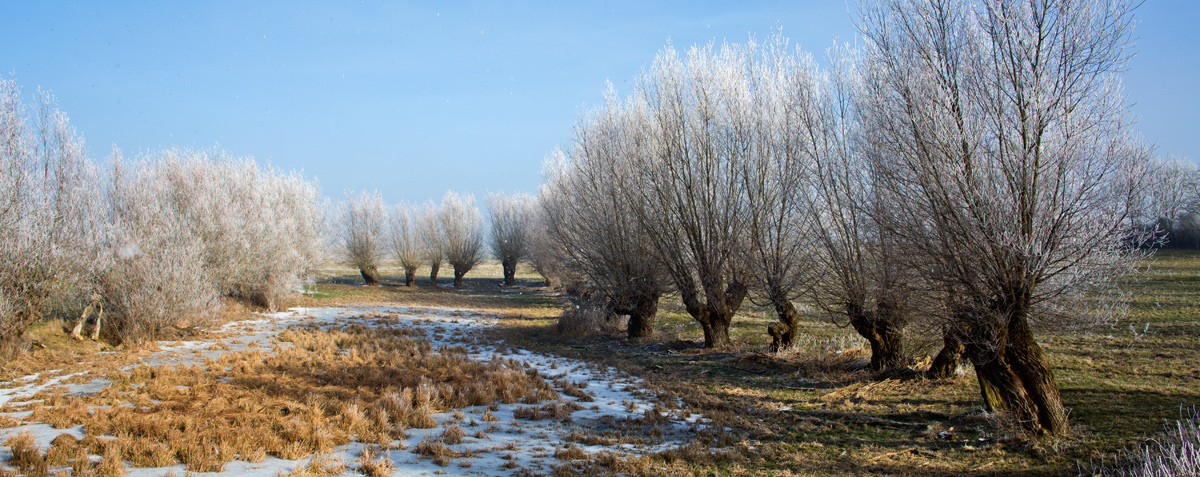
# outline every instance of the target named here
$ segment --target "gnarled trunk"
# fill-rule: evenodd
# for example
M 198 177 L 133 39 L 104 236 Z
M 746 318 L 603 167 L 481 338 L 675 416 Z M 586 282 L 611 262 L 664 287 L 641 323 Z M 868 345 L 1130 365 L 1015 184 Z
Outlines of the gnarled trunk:
M 515 272 L 517 264 L 515 260 L 504 260 L 502 264 L 504 279 L 503 286 L 511 286 L 515 285 Z
M 1061 400 L 1061 395 L 1046 357 L 1034 338 L 1024 315 L 1016 315 L 1009 322 L 1009 343 L 1006 354 L 1007 359 L 1013 371 L 1020 380 L 1027 395 L 1036 411 L 1039 425 L 1046 432 L 1052 435 L 1064 435 L 1069 431 L 1066 412 Z
M 364 280 L 365 284 L 370 286 L 379 285 L 380 281 L 380 276 L 377 267 L 373 266 L 364 268 L 360 268 L 360 274 Z
M 438 286 L 437 278 L 440 266 L 440 263 L 433 263 L 431 266 L 430 281 L 430 285 L 434 287 Z
M 904 364 L 903 349 L 903 335 L 900 325 L 902 318 L 896 308 L 881 304 L 876 311 L 868 311 L 858 304 L 847 305 L 847 313 L 851 326 L 871 345 L 872 355 L 870 364 L 871 370 L 878 371 L 899 367 Z
M 705 340 L 704 347 L 710 349 L 718 349 L 730 347 L 732 343 L 729 334 L 729 327 L 733 317 L 748 293 L 748 288 L 741 281 L 733 281 L 720 294 L 712 292 L 716 290 L 705 290 L 709 304 L 701 304 L 694 292 L 684 296 L 685 307 L 693 318 L 701 324 Z
M 770 352 L 777 352 L 786 350 L 792 347 L 798 334 L 799 320 L 799 316 L 795 309 L 794 305 L 788 300 L 784 299 L 777 299 L 772 301 L 779 319 L 778 323 L 773 324 L 768 327 L 768 333 L 772 339 L 770 347 Z
M 955 336 L 951 330 L 948 329 L 943 332 L 943 347 L 933 361 L 926 375 L 929 379 L 946 379 L 952 377 L 964 358 L 965 347 L 962 342 Z
M 405 287 L 413 287 L 415 284 L 415 278 L 416 268 L 406 268 L 405 273 Z
M 463 288 L 463 277 L 467 271 L 465 270 L 461 270 L 457 267 L 455 267 L 454 272 L 454 287 L 459 288 Z
M 1023 428 L 1028 432 L 1061 435 L 1068 433 L 1068 424 L 1060 393 L 1044 354 L 1034 338 L 1028 324 L 1023 307 L 1014 307 L 1001 314 L 1007 315 L 1007 319 L 977 328 L 973 334 L 985 338 L 978 344 L 968 344 L 967 350 L 979 378 L 982 396 L 988 409 L 1004 408 L 1011 412 Z
M 628 302 L 628 306 L 610 305 L 610 310 L 616 314 L 629 316 L 627 335 L 630 340 L 648 338 L 655 336 L 654 326 L 660 295 L 657 293 L 630 298 Z

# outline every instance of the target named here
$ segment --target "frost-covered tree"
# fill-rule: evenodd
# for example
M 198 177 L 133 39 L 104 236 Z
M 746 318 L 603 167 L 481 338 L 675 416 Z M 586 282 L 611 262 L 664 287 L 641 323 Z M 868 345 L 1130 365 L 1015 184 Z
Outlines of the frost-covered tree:
M 57 109 L 53 97 L 47 92 L 39 91 L 36 111 L 32 116 L 22 102 L 20 89 L 14 79 L 0 79 L 0 238 L 0 356 L 9 357 L 23 350 L 25 330 L 41 318 L 47 298 L 81 285 L 95 269 L 97 235 L 100 231 L 101 217 L 97 169 L 86 154 L 83 139 L 70 125 L 66 114 Z
M 416 212 L 415 222 L 417 235 L 422 247 L 424 260 L 428 261 L 431 267 L 430 278 L 430 286 L 438 286 L 437 278 L 441 264 L 446 258 L 446 244 L 440 220 L 440 209 L 430 200 Z
M 268 166 L 261 166 L 251 158 L 236 158 L 221 150 L 194 150 L 172 149 L 153 154 L 143 160 L 155 180 L 165 181 L 171 195 L 158 200 L 184 217 L 204 245 L 205 269 L 222 294 L 252 302 L 271 309 L 298 284 L 302 276 L 316 259 L 319 249 L 320 229 L 324 219 L 318 190 L 314 183 L 295 173 L 286 173 Z
M 121 341 L 136 343 L 155 339 L 170 326 L 192 328 L 206 323 L 205 315 L 218 305 L 219 290 L 205 261 L 205 244 L 201 234 L 193 232 L 193 223 L 172 204 L 174 191 L 172 182 L 164 179 L 163 172 L 154 161 L 144 160 L 128 164 L 123 162 L 118 151 L 114 151 L 110 181 L 105 194 L 110 227 L 105 242 L 104 266 L 97 279 L 113 329 Z
M 385 250 L 385 239 L 384 232 L 388 215 L 387 207 L 378 191 L 371 195 L 364 191 L 356 195 L 348 194 L 339 209 L 341 230 L 340 234 L 343 259 L 358 269 L 366 285 L 377 285 L 381 282 L 378 267 Z
M 746 267 L 748 218 L 745 185 L 739 170 L 748 160 L 750 130 L 755 127 L 751 114 L 750 93 L 744 74 L 753 50 L 745 45 L 725 44 L 718 48 L 711 45 L 691 48 L 684 59 L 670 46 L 659 52 L 647 73 L 639 80 L 640 87 L 630 109 L 632 131 L 638 131 L 639 154 L 632 156 L 630 172 L 636 175 L 625 191 L 635 205 L 633 211 L 655 255 L 666 269 L 686 309 L 702 327 L 706 348 L 723 348 L 731 345 L 728 326 L 750 290 Z
M 389 235 L 391 242 L 391 250 L 395 258 L 405 270 L 405 285 L 411 287 L 415 284 L 415 273 L 427 255 L 424 244 L 418 232 L 416 210 L 407 204 L 399 204 L 393 208 L 389 217 Z
M 667 290 L 668 278 L 634 212 L 625 190 L 636 185 L 625 183 L 632 179 L 630 157 L 640 152 L 635 138 L 640 134 L 610 88 L 606 105 L 586 117 L 576 126 L 574 143 L 569 157 L 556 150 L 544 167 L 545 184 L 541 190 L 544 225 L 566 265 L 586 287 L 600 294 L 609 315 L 629 315 L 627 335 L 632 339 L 652 337 L 660 298 Z
M 927 279 L 944 292 L 955 311 L 947 316 L 948 331 L 961 338 L 976 370 L 987 407 L 1006 407 L 1028 431 L 1064 434 L 1069 426 L 1054 376 L 1033 332 L 1041 326 L 1078 327 L 1094 318 L 1086 314 L 1089 301 L 1074 299 L 1111 289 L 1130 263 L 1131 249 L 1126 246 L 1132 204 L 1141 185 L 1140 170 L 1149 153 L 1129 132 L 1125 103 L 1115 76 L 1125 63 L 1131 28 L 1131 5 L 1125 1 L 879 0 L 865 5 L 861 27 L 866 43 L 862 67 L 867 91 L 862 101 L 867 133 L 882 148 L 874 163 L 878 184 L 903 205 L 890 209 L 885 226 L 896 234 L 906 256 L 919 258 Z
M 463 287 L 463 277 L 483 259 L 484 231 L 483 216 L 475 205 L 473 194 L 461 195 L 449 190 L 444 196 L 438 211 L 438 223 L 440 227 L 445 248 L 445 260 L 454 267 L 454 286 L 459 288 Z
M 518 262 L 526 257 L 528 253 L 531 229 L 534 218 L 534 198 L 527 194 L 507 195 L 503 193 L 495 193 L 487 196 L 488 209 L 491 216 L 491 240 L 490 244 L 493 256 L 501 261 L 505 286 L 515 285 L 515 273 Z

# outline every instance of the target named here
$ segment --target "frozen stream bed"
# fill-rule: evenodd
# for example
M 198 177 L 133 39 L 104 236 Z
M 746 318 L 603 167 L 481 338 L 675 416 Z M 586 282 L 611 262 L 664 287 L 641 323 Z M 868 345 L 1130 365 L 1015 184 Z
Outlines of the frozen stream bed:
M 433 415 L 440 425 L 431 429 L 408 429 L 404 447 L 383 453 L 394 463 L 394 475 L 507 475 L 516 473 L 546 475 L 564 461 L 554 456 L 569 441 L 568 435 L 603 430 L 612 433 L 611 423 L 643 417 L 654 405 L 638 392 L 641 381 L 610 368 L 484 341 L 482 330 L 496 324 L 495 320 L 470 310 L 424 307 L 358 307 L 354 308 L 297 308 L 281 313 L 255 315 L 256 319 L 227 323 L 211 341 L 159 342 L 161 350 L 142 359 L 145 366 L 169 366 L 201 363 L 224 353 L 257 348 L 267 350 L 280 344 L 273 337 L 293 325 L 313 325 L 325 328 L 357 323 L 369 326 L 395 326 L 421 330 L 434 346 L 463 346 L 474 360 L 488 361 L 494 358 L 511 359 L 535 370 L 549 381 L 569 380 L 594 399 L 590 402 L 576 402 L 583 409 L 572 411 L 569 419 L 518 420 L 513 413 L 530 405 L 508 404 L 491 411 L 498 422 L 479 422 L 485 407 L 479 406 Z M 573 444 L 588 455 L 610 450 L 628 454 L 643 454 L 685 445 L 692 439 L 694 429 L 702 426 L 695 415 L 660 423 L 654 440 L 629 439 L 633 442 L 608 446 Z M 71 393 L 93 393 L 102 390 L 108 381 L 96 377 L 86 384 L 60 384 L 81 373 L 55 375 L 53 370 L 40 377 L 36 375 L 0 384 L 0 405 L 22 403 L 41 390 L 63 385 Z M 439 464 L 412 451 L 427 437 L 441 435 L 445 428 L 457 424 L 467 433 L 461 444 L 450 446 L 454 451 L 470 456 L 450 459 Z M 235 461 L 226 464 L 220 475 L 276 476 L 307 464 L 307 460 L 284 460 L 270 456 L 258 463 Z M 0 443 L 23 430 L 32 433 L 39 447 L 47 449 L 54 438 L 63 433 L 83 437 L 83 428 L 55 429 L 45 424 L 29 424 L 0 430 Z M 359 475 L 355 463 L 366 446 L 353 441 L 326 456 L 347 466 L 343 475 Z M 184 465 L 159 468 L 133 468 L 126 463 L 129 476 L 184 474 Z M 0 447 L 0 458 L 6 463 L 11 454 L 9 447 Z M 562 401 L 578 401 L 576 397 L 561 395 Z M 10 417 L 24 418 L 21 412 Z

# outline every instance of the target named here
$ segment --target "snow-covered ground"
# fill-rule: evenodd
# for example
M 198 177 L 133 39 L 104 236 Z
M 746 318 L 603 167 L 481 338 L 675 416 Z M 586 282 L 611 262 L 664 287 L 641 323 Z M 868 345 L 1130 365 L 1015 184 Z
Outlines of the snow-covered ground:
M 642 383 L 638 379 L 609 368 L 554 356 L 545 355 L 484 341 L 481 329 L 495 325 L 495 320 L 466 310 L 421 307 L 299 308 L 224 325 L 213 341 L 159 342 L 162 350 L 142 359 L 146 365 L 156 366 L 201 363 L 224 353 L 258 347 L 267 350 L 280 344 L 272 338 L 292 325 L 340 326 L 357 322 L 370 326 L 396 326 L 420 329 L 435 346 L 463 346 L 476 359 L 485 361 L 495 358 L 512 359 L 533 368 L 550 381 L 569 380 L 593 398 L 593 402 L 577 402 L 582 409 L 573 411 L 568 420 L 543 419 L 537 420 L 515 419 L 514 411 L 531 406 L 521 404 L 501 405 L 490 413 L 500 420 L 489 423 L 481 419 L 485 408 L 480 406 L 434 415 L 440 426 L 432 429 L 409 429 L 404 449 L 387 452 L 396 469 L 393 475 L 504 475 L 520 471 L 543 475 L 562 462 L 553 455 L 568 442 L 567 436 L 573 432 L 611 431 L 614 420 L 642 417 L 653 405 L 637 391 Z M 627 443 L 608 446 L 573 445 L 588 453 L 616 450 L 635 454 L 657 451 L 686 444 L 693 427 L 700 426 L 695 415 L 658 426 L 663 434 L 652 444 Z M 452 458 L 445 468 L 412 451 L 425 437 L 440 436 L 451 425 L 459 425 L 466 435 L 462 443 L 447 447 L 471 457 Z M 0 406 L 27 400 L 36 393 L 76 377 L 80 373 L 51 376 L 32 376 L 0 384 Z M 230 462 L 222 474 L 272 476 L 289 471 L 307 463 L 268 457 L 260 463 Z M 24 430 L 30 431 L 44 451 L 61 432 L 82 437 L 82 428 L 56 429 L 46 425 L 35 424 L 0 430 L 0 442 Z M 354 462 L 365 448 L 358 442 L 337 448 L 330 458 L 342 461 L 347 467 L 345 475 L 356 475 Z M 128 468 L 132 477 L 169 474 L 184 475 L 183 465 L 165 468 Z M 70 392 L 87 393 L 100 391 L 108 382 L 97 377 L 88 383 L 68 385 Z M 7 461 L 11 451 L 2 446 L 0 459 Z M 562 395 L 563 401 L 574 402 L 578 398 Z

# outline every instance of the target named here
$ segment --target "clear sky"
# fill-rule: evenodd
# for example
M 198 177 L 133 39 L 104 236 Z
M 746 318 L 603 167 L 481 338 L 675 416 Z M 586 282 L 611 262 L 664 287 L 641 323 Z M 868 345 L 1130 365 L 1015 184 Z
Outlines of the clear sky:
M 437 200 L 447 188 L 482 196 L 487 191 L 537 191 L 544 154 L 569 140 L 572 125 L 582 112 L 599 102 L 607 79 L 627 93 L 635 76 L 669 40 L 679 49 L 714 40 L 745 41 L 751 34 L 762 40 L 779 28 L 796 43 L 819 55 L 835 40 L 854 42 L 853 21 L 846 1 L 587 2 L 566 0 L 539 2 L 440 2 L 416 3 L 326 2 L 5 2 L 0 5 L 0 73 L 14 76 L 29 94 L 38 86 L 52 90 L 97 159 L 104 161 L 114 143 L 128 156 L 173 146 L 220 148 L 319 178 L 324 194 L 337 201 L 346 190 L 380 189 L 388 202 Z M 1200 158 L 1197 119 L 1200 97 L 1195 88 L 1200 67 L 1200 1 L 1147 0 L 1138 11 L 1138 51 L 1124 79 L 1128 97 L 1146 138 L 1158 146 L 1160 154 Z

